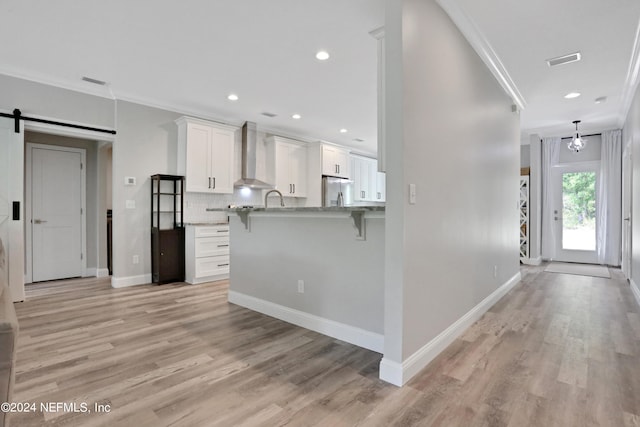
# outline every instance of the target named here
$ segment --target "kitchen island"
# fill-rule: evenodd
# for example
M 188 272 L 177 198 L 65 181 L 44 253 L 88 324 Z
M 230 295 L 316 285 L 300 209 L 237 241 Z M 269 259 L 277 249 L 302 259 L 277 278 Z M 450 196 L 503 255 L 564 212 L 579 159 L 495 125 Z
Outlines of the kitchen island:
M 229 301 L 233 303 L 330 336 L 379 352 L 383 352 L 384 309 L 384 207 L 332 207 L 328 208 L 247 208 L 229 209 L 230 238 L 230 274 Z

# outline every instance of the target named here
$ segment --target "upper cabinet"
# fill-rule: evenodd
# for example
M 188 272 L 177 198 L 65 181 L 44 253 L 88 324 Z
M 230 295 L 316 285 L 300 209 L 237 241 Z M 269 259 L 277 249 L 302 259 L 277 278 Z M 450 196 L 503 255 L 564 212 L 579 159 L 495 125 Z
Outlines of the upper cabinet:
M 351 155 L 351 162 L 352 179 L 354 180 L 354 200 L 361 202 L 385 202 L 385 174 L 377 171 L 378 167 L 376 159 L 355 155 Z
M 336 177 L 351 178 L 350 169 L 349 150 L 333 145 L 322 143 L 322 175 L 334 176 Z
M 279 190 L 285 197 L 307 197 L 307 148 L 306 144 L 289 139 L 275 136 L 271 136 L 266 139 L 267 145 L 267 155 L 268 169 L 270 174 L 269 181 L 275 183 L 275 189 Z
M 182 117 L 175 121 L 178 125 L 178 174 L 186 176 L 186 192 L 221 193 L 234 193 L 234 149 L 236 128 L 231 126 L 209 122 L 203 120 L 187 117 Z

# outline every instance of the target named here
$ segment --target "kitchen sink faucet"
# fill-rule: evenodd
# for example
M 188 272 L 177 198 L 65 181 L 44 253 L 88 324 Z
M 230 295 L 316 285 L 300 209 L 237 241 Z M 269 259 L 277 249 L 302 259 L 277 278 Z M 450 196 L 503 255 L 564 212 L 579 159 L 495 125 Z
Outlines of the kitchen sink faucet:
M 281 207 L 285 207 L 285 206 L 282 193 L 278 190 L 274 189 L 269 191 L 265 194 L 264 204 L 265 208 L 269 207 L 267 205 L 268 196 L 272 193 L 274 192 L 278 194 L 280 198 L 280 203 Z

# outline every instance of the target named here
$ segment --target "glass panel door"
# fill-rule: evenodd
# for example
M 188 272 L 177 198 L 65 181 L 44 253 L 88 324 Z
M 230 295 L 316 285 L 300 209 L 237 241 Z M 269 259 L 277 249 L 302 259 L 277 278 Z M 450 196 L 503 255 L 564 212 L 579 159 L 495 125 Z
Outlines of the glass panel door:
M 577 167 L 573 166 L 565 168 L 558 168 L 556 176 L 556 189 L 560 189 L 554 214 L 557 227 L 556 241 L 557 243 L 556 260 L 561 261 L 591 263 L 597 263 L 596 244 L 596 193 L 598 174 L 596 167 L 586 166 Z

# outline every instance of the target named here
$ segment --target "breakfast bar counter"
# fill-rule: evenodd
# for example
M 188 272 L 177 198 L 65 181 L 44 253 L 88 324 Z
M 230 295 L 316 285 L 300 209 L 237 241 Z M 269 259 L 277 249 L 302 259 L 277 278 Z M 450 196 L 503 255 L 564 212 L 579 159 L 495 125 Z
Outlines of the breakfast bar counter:
M 300 326 L 379 352 L 383 351 L 384 304 L 384 207 L 332 207 L 324 208 L 228 208 L 230 231 L 230 274 L 229 301 Z

